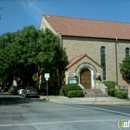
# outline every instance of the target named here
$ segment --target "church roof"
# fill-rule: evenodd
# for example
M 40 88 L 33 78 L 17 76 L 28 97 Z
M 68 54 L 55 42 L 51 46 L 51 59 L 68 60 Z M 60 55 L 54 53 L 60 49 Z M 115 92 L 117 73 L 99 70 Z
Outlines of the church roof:
M 92 61 L 96 64 L 101 68 L 103 67 L 100 65 L 86 54 L 84 54 L 76 57 L 75 57 L 71 60 L 70 60 L 68 64 L 65 68 L 66 69 L 68 69 L 79 61 L 85 57 L 86 57 Z
M 102 38 L 117 39 L 115 38 L 121 39 L 130 40 L 130 23 L 117 22 L 107 21 L 97 20 L 85 19 L 79 18 L 75 18 L 60 16 L 51 15 L 43 14 L 44 17 L 55 31 L 58 32 L 59 32 L 63 35 L 68 36 L 87 37 L 98 38 Z
M 79 61 L 80 60 L 86 56 L 86 54 L 85 54 L 78 56 L 69 61 L 68 65 L 64 68 L 68 68 L 67 69 L 69 68 Z

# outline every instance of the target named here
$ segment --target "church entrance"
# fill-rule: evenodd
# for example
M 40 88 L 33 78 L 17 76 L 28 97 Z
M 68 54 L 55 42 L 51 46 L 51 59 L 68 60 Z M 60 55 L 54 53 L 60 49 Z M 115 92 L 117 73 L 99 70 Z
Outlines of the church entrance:
M 85 68 L 81 70 L 80 75 L 80 84 L 82 84 L 82 86 L 86 89 L 90 89 L 91 87 L 91 73 L 89 69 Z

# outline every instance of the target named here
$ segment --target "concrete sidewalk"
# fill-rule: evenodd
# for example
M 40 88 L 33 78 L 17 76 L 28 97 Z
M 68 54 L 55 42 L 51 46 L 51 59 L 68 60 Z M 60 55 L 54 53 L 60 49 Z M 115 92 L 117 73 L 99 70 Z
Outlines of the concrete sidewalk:
M 62 96 L 44 96 L 40 95 L 40 97 L 39 95 L 40 99 L 45 100 L 51 102 L 59 103 L 72 104 L 99 104 L 104 105 L 102 104 L 106 105 L 105 104 L 111 105 L 114 104 L 112 105 L 116 104 L 114 105 L 119 104 L 123 104 L 130 105 L 130 99 L 121 99 L 114 97 L 95 97 L 97 98 L 93 97 L 89 97 L 77 98 L 70 98 Z

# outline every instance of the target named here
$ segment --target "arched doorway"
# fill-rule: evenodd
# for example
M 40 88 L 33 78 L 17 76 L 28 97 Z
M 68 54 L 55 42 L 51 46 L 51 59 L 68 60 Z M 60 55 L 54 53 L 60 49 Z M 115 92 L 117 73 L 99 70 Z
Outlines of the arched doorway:
M 83 87 L 87 89 L 90 88 L 91 88 L 91 73 L 89 69 L 85 68 L 81 70 L 80 75 L 80 85 L 81 83 Z

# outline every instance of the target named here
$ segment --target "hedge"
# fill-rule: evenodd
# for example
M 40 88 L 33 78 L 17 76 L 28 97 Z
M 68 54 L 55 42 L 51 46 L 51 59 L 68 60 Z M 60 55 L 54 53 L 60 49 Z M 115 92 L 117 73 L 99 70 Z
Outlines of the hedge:
M 69 98 L 74 97 L 84 97 L 84 94 L 82 90 L 75 90 L 73 91 L 68 91 L 68 97 L 71 97 Z
M 105 81 L 103 82 L 108 88 L 108 95 L 113 96 L 119 98 L 124 99 L 128 98 L 128 96 L 127 92 L 121 91 L 117 91 L 119 90 L 115 89 L 115 85 L 116 87 L 117 83 L 113 81 Z
M 116 85 L 118 84 L 114 81 L 103 81 L 103 85 L 104 83 L 108 88 L 108 95 L 116 97 L 114 96 L 116 96 L 115 92 L 116 94 L 117 89 L 115 89 L 115 85 Z
M 118 84 L 114 81 L 103 81 L 103 85 L 104 84 L 109 88 L 107 89 L 112 88 L 116 88 L 114 87 Z
M 128 98 L 128 93 L 123 91 L 116 91 L 116 93 L 115 93 L 117 98 L 126 99 Z
M 63 85 L 60 90 L 60 95 L 64 96 L 68 96 L 68 92 L 70 91 L 77 90 L 81 90 L 80 86 L 77 84 L 65 84 L 67 85 Z
M 115 97 L 116 95 L 116 93 L 118 90 L 114 88 L 108 88 L 108 95 L 113 96 Z

